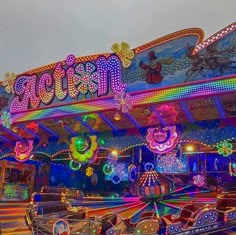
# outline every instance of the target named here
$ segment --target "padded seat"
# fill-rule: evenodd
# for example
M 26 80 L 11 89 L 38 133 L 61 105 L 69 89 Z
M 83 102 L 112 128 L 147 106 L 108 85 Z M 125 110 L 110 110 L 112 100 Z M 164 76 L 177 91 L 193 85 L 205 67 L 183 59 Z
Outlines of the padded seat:
M 181 211 L 179 216 L 175 217 L 174 217 L 171 215 L 166 215 L 162 217 L 164 223 L 168 225 L 168 224 L 180 222 L 185 225 L 192 226 L 195 221 L 195 219 L 194 218 L 190 218 L 192 217 L 194 212 L 198 211 L 201 207 L 201 206 L 193 204 L 188 204 L 190 205 L 186 205 Z

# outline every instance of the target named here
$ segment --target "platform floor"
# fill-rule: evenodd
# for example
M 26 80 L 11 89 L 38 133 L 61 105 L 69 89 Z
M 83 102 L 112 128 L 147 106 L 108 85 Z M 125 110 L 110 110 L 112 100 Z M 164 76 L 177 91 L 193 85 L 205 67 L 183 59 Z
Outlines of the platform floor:
M 6 203 L 0 202 L 0 229 L 1 227 L 0 235 L 29 235 L 33 234 L 29 230 L 25 224 L 24 217 L 25 213 L 25 209 L 28 203 L 17 203 L 11 202 L 13 203 Z M 216 233 L 213 235 L 236 235 L 236 227 L 234 228 Z
M 24 220 L 25 210 L 26 207 L 28 203 L 22 203 L 14 202 L 8 203 L 0 202 L 0 226 L 1 230 L 0 234 L 3 235 L 30 235 L 32 234 L 27 227 Z

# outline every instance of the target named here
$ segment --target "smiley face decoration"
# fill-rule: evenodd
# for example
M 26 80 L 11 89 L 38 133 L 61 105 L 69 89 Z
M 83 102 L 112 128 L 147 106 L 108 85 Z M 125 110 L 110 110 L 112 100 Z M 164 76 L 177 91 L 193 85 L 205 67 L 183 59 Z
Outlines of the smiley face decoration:
M 97 136 L 78 136 L 80 137 L 75 137 L 71 138 L 71 143 L 69 148 L 73 159 L 74 160 L 80 163 L 83 163 L 92 162 L 96 160 L 98 144 L 97 143 Z
M 148 141 L 147 147 L 153 152 L 159 154 L 167 153 L 175 147 L 177 143 L 178 135 L 175 126 L 164 127 L 158 126 L 160 127 L 152 128 L 148 128 L 148 132 L 146 137 L 147 143 Z

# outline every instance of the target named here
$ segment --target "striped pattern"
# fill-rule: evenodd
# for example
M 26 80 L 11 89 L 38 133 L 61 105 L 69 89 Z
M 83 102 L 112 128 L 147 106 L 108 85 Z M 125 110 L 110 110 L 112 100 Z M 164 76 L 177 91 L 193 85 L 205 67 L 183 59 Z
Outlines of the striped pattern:
M 26 207 L 28 203 L 22 203 L 14 202 L 8 203 L 0 202 L 0 221 L 1 235 L 30 235 L 32 234 L 27 227 L 24 220 L 25 210 Z
M 146 91 L 139 92 L 135 92 L 131 94 L 135 106 L 144 105 L 155 103 L 171 101 L 176 100 L 185 100 L 185 99 L 206 97 L 222 94 L 226 94 L 236 92 L 236 76 L 230 76 L 228 77 L 222 77 L 215 80 L 211 80 L 207 82 L 197 82 L 190 85 L 184 85 L 176 87 L 171 87 L 164 89 L 158 89 Z M 52 118 L 56 118 L 87 113 L 91 112 L 96 113 L 96 112 L 112 110 L 116 108 L 113 96 L 104 98 L 100 98 L 72 104 L 62 106 L 46 108 L 44 109 L 30 110 L 26 112 L 12 114 L 12 119 L 13 123 L 36 120 L 47 119 L 48 117 Z

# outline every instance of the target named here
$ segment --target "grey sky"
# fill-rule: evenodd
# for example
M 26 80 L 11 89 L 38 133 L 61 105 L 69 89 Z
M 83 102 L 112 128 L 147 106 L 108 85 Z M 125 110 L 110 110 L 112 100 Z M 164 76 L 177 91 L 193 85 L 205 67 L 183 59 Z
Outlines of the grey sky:
M 6 72 L 10 71 L 18 73 L 57 61 L 62 60 L 69 54 L 80 56 L 105 52 L 109 52 L 111 45 L 115 42 L 127 41 L 133 48 L 152 40 L 170 33 L 189 27 L 201 27 L 206 33 L 206 37 L 209 36 L 235 21 L 236 0 L 152 0 L 0 0 L 0 78 Z

